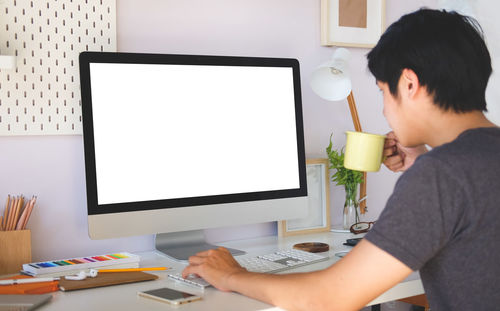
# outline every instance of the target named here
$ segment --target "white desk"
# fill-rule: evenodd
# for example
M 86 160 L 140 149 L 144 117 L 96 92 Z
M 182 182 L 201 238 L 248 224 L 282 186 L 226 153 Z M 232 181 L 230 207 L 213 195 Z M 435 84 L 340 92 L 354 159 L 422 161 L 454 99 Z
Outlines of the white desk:
M 159 280 L 68 292 L 54 292 L 52 301 L 38 310 L 118 310 L 122 311 L 133 310 L 157 310 L 161 311 L 173 309 L 178 310 L 225 310 L 232 311 L 259 310 L 273 307 L 265 303 L 234 293 L 222 292 L 210 287 L 203 292 L 191 287 L 186 286 L 167 279 L 166 274 L 183 270 L 184 265 L 171 260 L 160 253 L 154 252 L 137 253 L 142 257 L 140 266 L 167 266 L 175 269 L 165 272 L 155 272 L 159 276 Z M 326 268 L 339 259 L 334 253 L 351 248 L 342 244 L 347 239 L 355 235 L 340 233 L 323 233 L 284 238 L 270 237 L 219 243 L 224 246 L 236 248 L 246 251 L 248 256 L 270 253 L 279 249 L 290 249 L 295 243 L 304 242 L 324 242 L 330 245 L 329 260 L 312 265 L 297 268 L 284 273 L 311 271 Z M 162 287 L 169 287 L 204 295 L 202 300 L 186 304 L 179 307 L 172 307 L 167 304 L 136 296 L 138 291 L 155 289 Z M 376 304 L 425 293 L 418 273 L 414 273 L 408 278 L 373 301 L 369 305 Z

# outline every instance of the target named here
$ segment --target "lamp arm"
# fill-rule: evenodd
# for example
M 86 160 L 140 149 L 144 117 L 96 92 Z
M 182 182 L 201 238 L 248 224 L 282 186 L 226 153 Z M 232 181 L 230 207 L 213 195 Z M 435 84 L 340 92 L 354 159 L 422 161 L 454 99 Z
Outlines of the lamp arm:
M 354 98 L 352 91 L 351 91 L 347 98 L 352 119 L 354 126 L 356 131 L 361 132 L 362 132 L 362 130 L 357 110 Z M 360 197 L 359 195 L 360 200 L 364 198 L 365 198 L 366 194 L 367 184 L 367 173 L 363 171 L 363 182 L 360 186 Z M 359 206 L 361 214 L 364 214 L 366 211 L 366 199 L 365 199 L 361 201 Z
M 352 91 L 351 91 L 347 98 L 352 119 L 355 129 L 355 131 L 362 132 L 362 130 L 358 114 L 354 98 Z

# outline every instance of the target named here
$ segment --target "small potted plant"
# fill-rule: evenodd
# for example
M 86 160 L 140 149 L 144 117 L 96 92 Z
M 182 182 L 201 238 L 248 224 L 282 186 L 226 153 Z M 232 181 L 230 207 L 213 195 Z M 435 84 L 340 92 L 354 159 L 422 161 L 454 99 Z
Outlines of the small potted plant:
M 332 134 L 330 137 L 330 141 L 326 150 L 330 164 L 329 168 L 335 170 L 334 174 L 332 176 L 332 181 L 339 186 L 344 186 L 346 196 L 343 211 L 343 228 L 347 230 L 355 223 L 359 222 L 359 214 L 358 210 L 359 206 L 359 202 L 357 198 L 358 188 L 359 184 L 363 183 L 363 172 L 348 169 L 344 167 L 344 147 L 340 151 L 332 150 Z

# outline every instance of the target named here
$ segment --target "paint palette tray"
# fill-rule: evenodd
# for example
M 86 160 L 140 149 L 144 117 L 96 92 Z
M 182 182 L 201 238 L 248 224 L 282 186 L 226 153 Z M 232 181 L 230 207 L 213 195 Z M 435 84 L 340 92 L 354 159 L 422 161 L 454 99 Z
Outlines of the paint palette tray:
M 23 269 L 20 273 L 36 276 L 59 276 L 77 273 L 80 271 L 103 268 L 136 268 L 139 266 L 140 256 L 125 252 L 103 255 L 89 256 L 78 258 L 56 260 L 23 264 Z

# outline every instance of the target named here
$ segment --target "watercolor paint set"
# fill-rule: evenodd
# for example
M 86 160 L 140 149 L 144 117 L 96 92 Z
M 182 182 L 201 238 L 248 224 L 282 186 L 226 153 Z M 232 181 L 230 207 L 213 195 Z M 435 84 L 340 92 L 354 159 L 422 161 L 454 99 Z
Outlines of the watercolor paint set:
M 75 272 L 84 271 L 89 269 L 110 268 L 138 268 L 141 257 L 127 252 L 121 252 L 117 253 L 103 255 L 89 256 L 79 258 L 65 259 L 41 262 L 38 262 L 23 264 L 23 269 L 20 273 L 36 276 L 49 276 L 47 275 L 56 276 L 67 275 Z

